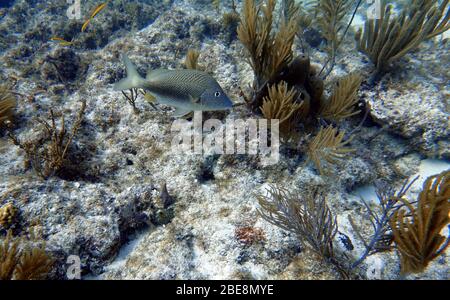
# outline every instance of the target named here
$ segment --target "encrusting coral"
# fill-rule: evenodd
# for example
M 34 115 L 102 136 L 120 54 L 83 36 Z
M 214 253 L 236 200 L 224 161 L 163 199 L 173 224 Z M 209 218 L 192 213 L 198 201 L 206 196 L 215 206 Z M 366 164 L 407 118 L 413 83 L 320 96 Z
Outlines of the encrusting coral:
M 433 0 L 415 0 L 409 5 L 398 15 L 394 16 L 391 11 L 391 6 L 387 5 L 385 0 L 382 0 L 381 14 L 380 18 L 375 20 L 369 19 L 365 22 L 364 30 L 360 29 L 356 35 L 359 50 L 365 53 L 375 65 L 376 69 L 374 80 L 381 73 L 386 72 L 390 65 L 418 46 L 424 41 L 428 40 L 446 31 L 450 28 L 450 13 L 449 0 L 445 0 L 439 5 L 437 1 Z
M 450 171 L 448 170 L 436 175 L 427 178 L 419 195 L 416 207 L 406 199 L 401 199 L 405 205 L 400 209 L 395 211 L 390 223 L 397 248 L 400 255 L 402 273 L 418 273 L 423 271 L 431 261 L 443 253 L 450 242 L 450 237 L 445 237 L 440 234 L 443 228 L 449 224 L 450 220 Z
M 8 203 L 1 207 L 0 208 L 0 227 L 8 228 L 13 222 L 16 217 L 17 213 L 17 209 L 12 203 Z

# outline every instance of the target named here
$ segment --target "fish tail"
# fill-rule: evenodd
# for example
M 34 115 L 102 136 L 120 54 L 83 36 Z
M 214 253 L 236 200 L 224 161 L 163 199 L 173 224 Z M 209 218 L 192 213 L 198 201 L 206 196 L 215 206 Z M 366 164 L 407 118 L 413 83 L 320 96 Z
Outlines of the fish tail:
M 125 64 L 126 68 L 127 77 L 118 82 L 114 85 L 114 90 L 118 91 L 131 89 L 134 88 L 142 88 L 145 83 L 145 79 L 142 78 L 139 74 L 136 68 L 131 61 L 126 55 L 123 55 L 122 59 L 124 64 Z

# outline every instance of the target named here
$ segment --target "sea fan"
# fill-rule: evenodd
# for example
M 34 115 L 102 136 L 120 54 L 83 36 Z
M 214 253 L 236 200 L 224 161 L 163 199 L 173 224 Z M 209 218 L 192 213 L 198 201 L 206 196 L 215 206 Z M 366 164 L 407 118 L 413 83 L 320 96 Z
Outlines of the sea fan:
M 394 239 L 401 258 L 401 273 L 418 273 L 423 271 L 433 259 L 440 255 L 450 243 L 450 236 L 446 238 L 440 234 L 442 230 L 450 221 L 450 171 L 448 170 L 440 174 L 429 177 L 424 183 L 416 207 L 406 200 L 402 200 L 405 204 L 405 208 L 396 211 L 391 220 L 391 226 L 394 235 Z
M 266 194 L 259 194 L 257 197 L 260 207 L 259 213 L 266 221 L 283 229 L 292 232 L 297 235 L 300 240 L 307 243 L 315 252 L 325 259 L 330 259 L 334 258 L 332 242 L 337 232 L 336 218 L 330 210 L 323 195 L 317 191 L 304 197 L 298 194 L 291 192 L 284 188 L 275 186 L 270 186 Z
M 196 50 L 191 49 L 187 52 L 184 64 L 187 69 L 191 69 L 195 70 L 198 69 L 198 59 L 200 55 L 200 52 Z
M 278 85 L 269 87 L 269 96 L 264 98 L 263 104 L 261 108 L 261 111 L 264 117 L 269 120 L 274 119 L 278 119 L 280 126 L 280 132 L 287 134 L 292 128 L 294 120 L 295 121 L 299 111 L 302 106 L 303 102 L 296 102 L 296 93 L 295 88 L 289 89 L 287 83 L 282 81 Z
M 328 100 L 322 102 L 320 115 L 325 119 L 336 121 L 340 121 L 351 116 L 355 115 L 360 112 L 354 109 L 358 101 L 357 93 L 360 87 L 362 81 L 362 77 L 358 74 L 351 74 L 340 79 L 336 85 L 331 96 Z
M 313 139 L 308 146 L 308 157 L 312 160 L 322 176 L 325 173 L 322 165 L 324 161 L 331 164 L 335 164 L 345 157 L 349 153 L 355 151 L 352 149 L 344 147 L 352 140 L 343 141 L 344 137 L 344 132 L 337 132 L 339 131 L 331 126 L 331 125 L 325 128 L 322 127 L 318 133 Z
M 253 69 L 255 76 L 255 90 L 259 90 L 264 84 L 279 74 L 281 70 L 291 62 L 293 58 L 293 53 L 292 48 L 297 29 L 296 23 L 296 19 L 292 19 L 287 23 L 283 21 L 277 33 L 273 33 L 273 14 L 276 4 L 276 0 L 267 0 L 264 6 L 258 6 L 255 0 L 245 0 L 243 7 L 243 15 L 241 19 L 241 23 L 238 28 L 238 38 L 248 51 L 248 60 Z
M 346 27 L 344 20 L 349 12 L 353 2 L 352 0 L 320 0 L 318 5 L 318 9 L 319 13 L 318 23 L 321 29 L 323 35 L 327 41 L 327 49 L 330 55 L 330 56 L 334 56 L 338 48 L 339 41 L 341 40 L 343 33 Z
M 13 279 L 18 280 L 38 280 L 46 278 L 53 264 L 54 260 L 45 250 L 45 243 L 41 243 L 40 246 L 32 246 L 33 242 L 27 239 L 21 238 L 13 238 L 11 231 L 9 231 L 5 239 L 0 241 L 0 280 L 9 280 Z
M 415 0 L 397 16 L 393 16 L 390 6 L 386 5 L 386 1 L 383 0 L 380 19 L 375 20 L 371 19 L 367 20 L 365 24 L 364 31 L 359 30 L 356 35 L 359 50 L 365 53 L 375 65 L 377 70 L 377 74 L 386 71 L 391 64 L 402 57 L 421 43 L 446 31 L 450 28 L 450 15 L 449 0 L 442 1 L 440 6 L 436 0 Z

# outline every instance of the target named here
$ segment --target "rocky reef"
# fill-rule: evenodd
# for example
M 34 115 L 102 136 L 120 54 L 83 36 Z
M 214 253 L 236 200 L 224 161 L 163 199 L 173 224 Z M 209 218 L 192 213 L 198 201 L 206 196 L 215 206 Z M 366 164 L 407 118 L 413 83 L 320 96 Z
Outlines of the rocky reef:
M 112 1 L 89 26 L 86 32 L 79 32 L 84 20 L 67 21 L 65 0 L 55 1 L 43 7 L 42 1 L 17 0 L 0 7 L 0 79 L 11 88 L 17 100 L 13 119 L 0 129 L 0 206 L 14 206 L 15 216 L 0 224 L 0 235 L 4 237 L 9 229 L 15 237 L 37 232 L 46 243 L 45 249 L 56 260 L 48 278 L 67 279 L 67 256 L 80 256 L 83 279 L 342 279 L 341 273 L 299 242 L 295 234 L 272 225 L 261 217 L 256 194 L 264 192 L 269 184 L 278 184 L 297 191 L 322 190 L 338 225 L 334 241 L 335 251 L 350 261 L 356 261 L 364 251 L 364 245 L 347 219 L 350 214 L 365 236 L 372 230 L 360 195 L 373 206 L 377 205 L 374 183 L 382 181 L 397 189 L 408 177 L 421 176 L 407 192 L 408 199 L 416 199 L 427 176 L 450 169 L 449 125 L 448 44 L 439 37 L 425 42 L 397 62 L 398 67 L 373 84 L 363 83 L 357 96 L 370 108 L 364 120 L 364 111 L 343 121 L 339 127 L 353 135 L 350 145 L 353 151 L 337 165 L 330 165 L 322 176 L 302 151 L 281 145 L 279 164 L 265 166 L 257 157 L 249 155 L 201 155 L 180 152 L 171 148 L 173 109 L 162 105 L 154 106 L 139 95 L 133 108 L 120 92 L 113 91 L 113 84 L 125 76 L 120 56 L 126 52 L 143 76 L 149 69 L 182 67 L 188 49 L 197 49 L 200 54 L 198 63 L 217 80 L 236 105 L 230 112 L 204 112 L 204 118 L 215 118 L 223 121 L 254 117 L 245 104 L 242 91 L 248 92 L 254 78 L 253 71 L 245 58 L 245 49 L 235 34 L 236 24 L 224 27 L 223 14 L 234 9 L 229 3 L 216 10 L 210 1 L 190 0 L 158 1 Z M 69 154 L 62 157 L 74 168 L 44 179 L 35 172 L 28 152 L 14 143 L 11 135 L 23 144 L 45 140 L 45 127 L 39 119 L 51 120 L 50 110 L 54 112 L 58 129 L 65 122 L 68 133 L 76 123 L 79 107 L 84 101 L 86 105 L 77 132 L 68 144 Z M 354 279 L 399 279 L 400 267 L 396 250 L 373 254 L 349 274 Z M 344 75 L 357 71 L 365 78 L 369 78 L 370 66 L 366 56 L 359 52 L 351 36 L 346 36 L 345 47 L 327 80 L 331 85 Z M 406 276 L 407 279 L 449 279 L 448 249 L 422 273 Z M 311 63 L 322 67 L 327 59 L 327 50 L 318 48 L 311 57 Z M 73 46 L 63 46 L 50 40 L 54 35 L 73 42 Z M 87 15 L 96 2 L 83 0 L 83 15 Z M 300 43 L 294 43 L 294 53 L 303 53 Z M 235 1 L 238 12 L 242 7 L 242 1 Z M 358 24 L 350 29 L 356 33 Z

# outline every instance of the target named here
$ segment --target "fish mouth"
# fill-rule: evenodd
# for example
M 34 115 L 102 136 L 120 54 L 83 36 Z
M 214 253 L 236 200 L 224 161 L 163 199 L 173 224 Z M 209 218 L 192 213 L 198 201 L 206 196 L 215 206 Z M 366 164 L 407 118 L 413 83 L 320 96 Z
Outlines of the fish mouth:
M 228 110 L 233 108 L 233 103 L 231 101 L 227 101 L 227 102 L 214 107 L 210 107 L 211 110 L 220 111 Z
M 228 98 L 226 102 L 225 100 L 225 108 L 223 109 L 231 109 L 233 106 L 233 102 L 229 99 Z
M 227 99 L 211 105 L 207 105 L 204 110 L 208 111 L 221 111 L 228 110 L 233 108 L 233 102 L 229 99 Z

